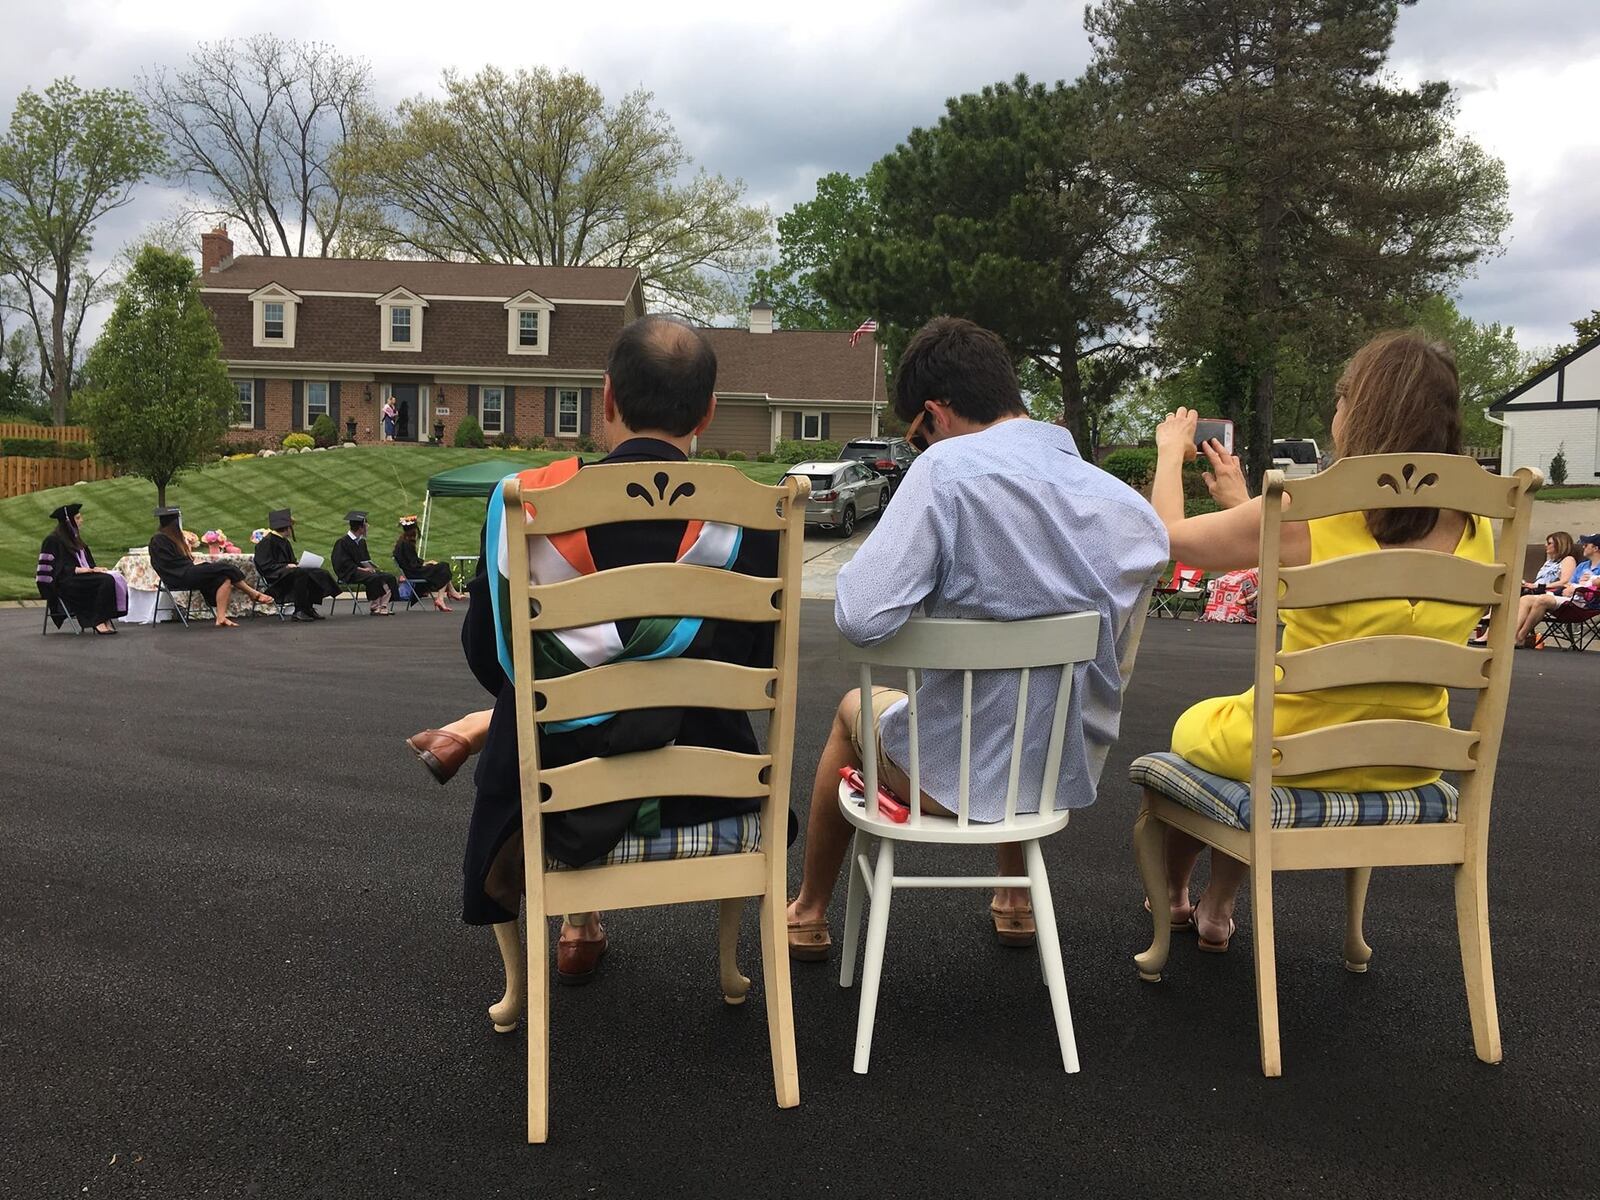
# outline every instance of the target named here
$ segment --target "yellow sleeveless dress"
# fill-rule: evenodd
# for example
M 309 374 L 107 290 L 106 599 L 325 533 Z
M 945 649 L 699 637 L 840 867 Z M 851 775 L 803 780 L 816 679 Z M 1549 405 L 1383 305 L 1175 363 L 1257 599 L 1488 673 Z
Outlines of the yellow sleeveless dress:
M 1408 634 L 1464 644 L 1483 612 L 1479 607 L 1424 600 L 1414 604 L 1398 598 L 1283 611 L 1282 649 L 1287 652 L 1368 636 Z M 1448 697 L 1445 689 L 1417 684 L 1389 684 L 1344 687 L 1276 697 L 1273 728 L 1277 736 L 1298 733 L 1355 720 L 1408 719 L 1448 726 Z M 1241 695 L 1204 700 L 1184 712 L 1173 729 L 1171 751 L 1202 770 L 1237 780 L 1248 780 L 1251 761 L 1254 689 Z M 1334 791 L 1387 791 L 1417 787 L 1438 780 L 1438 771 L 1409 767 L 1376 767 L 1357 770 L 1337 770 L 1279 780 L 1291 786 Z M 1360 512 L 1309 521 L 1312 563 L 1378 549 Z M 1482 563 L 1494 560 L 1493 536 L 1489 521 L 1479 518 L 1468 523 L 1454 554 Z

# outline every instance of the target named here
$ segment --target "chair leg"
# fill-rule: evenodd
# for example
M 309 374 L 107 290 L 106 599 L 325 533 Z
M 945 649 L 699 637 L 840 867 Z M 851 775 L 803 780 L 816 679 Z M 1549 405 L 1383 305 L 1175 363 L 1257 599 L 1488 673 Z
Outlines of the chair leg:
M 1372 872 L 1371 867 L 1354 867 L 1345 870 L 1346 906 L 1346 928 L 1344 944 L 1344 966 L 1353 973 L 1365 973 L 1373 953 L 1363 936 L 1364 911 Z
M 739 971 L 737 959 L 738 940 L 744 903 L 743 898 L 729 898 L 719 902 L 719 969 L 720 985 L 725 1003 L 735 1005 L 744 1004 L 751 981 Z
M 858 829 L 854 835 L 846 862 L 848 880 L 846 909 L 844 922 L 840 986 L 848 989 L 854 981 L 856 950 L 859 941 L 865 886 L 860 872 L 859 859 L 862 855 L 868 856 L 870 862 L 872 838 L 864 831 Z
M 522 939 L 517 921 L 513 920 L 492 926 L 505 971 L 505 991 L 501 999 L 489 1007 L 488 1012 L 496 1034 L 510 1033 L 517 1028 L 526 1002 L 527 969 Z
M 875 1013 L 893 891 L 894 841 L 880 838 L 875 862 L 870 911 L 865 949 L 853 1071 L 858 1074 L 867 1074 L 875 1017 Z
M 1035 839 L 1024 843 L 1024 852 L 1042 969 L 1051 1001 L 1064 1068 L 1067 1073 L 1077 1073 L 1080 1067 L 1051 893 L 1039 841 Z
M 549 1000 L 550 976 L 548 918 L 530 905 L 527 914 L 528 997 L 527 1028 L 528 1063 L 528 1139 L 530 1143 L 545 1143 L 548 1139 L 549 1072 Z
M 1459 865 L 1455 871 L 1455 896 L 1459 941 L 1475 1050 L 1478 1058 L 1487 1063 L 1499 1063 L 1502 1057 L 1489 934 L 1486 872 L 1481 862 Z
M 760 901 L 759 919 L 762 937 L 763 980 L 776 1101 L 780 1108 L 796 1107 L 800 1101 L 787 935 L 786 898 L 780 881 L 776 893 L 770 888 Z
M 1276 984 L 1272 889 L 1272 872 L 1257 865 L 1251 872 L 1252 919 L 1258 1007 L 1258 1023 L 1263 1074 L 1269 1078 L 1282 1075 Z
M 1171 926 L 1167 890 L 1166 827 L 1153 814 L 1153 798 L 1147 790 L 1134 825 L 1133 838 L 1136 861 L 1149 905 L 1152 922 L 1152 942 L 1147 950 L 1134 957 L 1141 978 L 1149 982 L 1158 982 L 1170 952 Z

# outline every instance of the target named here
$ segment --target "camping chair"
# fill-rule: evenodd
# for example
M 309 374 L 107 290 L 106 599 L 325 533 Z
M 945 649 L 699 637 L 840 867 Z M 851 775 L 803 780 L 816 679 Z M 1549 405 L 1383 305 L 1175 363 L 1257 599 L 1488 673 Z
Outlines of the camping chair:
M 1176 562 L 1170 582 L 1157 584 L 1151 593 L 1151 614 L 1159 617 L 1165 615 L 1178 619 L 1185 610 L 1192 609 L 1197 617 L 1203 610 L 1206 594 L 1203 571 Z
M 1541 639 L 1545 644 L 1553 643 L 1573 651 L 1583 651 L 1600 639 L 1600 607 L 1592 608 L 1582 606 L 1571 600 L 1552 611 L 1544 619 Z
M 1148 755 L 1134 761 L 1130 775 L 1144 790 L 1134 834 L 1136 855 L 1153 922 L 1153 944 L 1135 958 L 1142 979 L 1158 982 L 1170 948 L 1165 829 L 1169 825 L 1249 865 L 1261 1059 L 1264 1075 L 1281 1075 L 1272 912 L 1274 872 L 1311 869 L 1344 869 L 1347 907 L 1343 958 L 1350 972 L 1366 972 L 1372 953 L 1363 936 L 1362 919 L 1373 866 L 1453 865 L 1456 917 L 1475 1050 L 1481 1061 L 1498 1062 L 1501 1054 L 1489 941 L 1486 866 L 1490 804 L 1510 682 L 1522 556 L 1538 474 L 1523 468 L 1509 478 L 1490 474 L 1465 457 L 1421 454 L 1348 457 L 1317 476 L 1288 480 L 1277 470 L 1265 475 L 1255 679 L 1254 756 L 1248 785 L 1208 774 L 1169 754 Z M 1503 522 L 1497 563 L 1483 564 L 1435 551 L 1390 548 L 1291 568 L 1278 563 L 1284 501 L 1297 521 L 1383 508 L 1443 507 Z M 1415 636 L 1360 638 L 1289 653 L 1277 652 L 1278 611 L 1396 598 L 1429 599 L 1495 609 L 1490 646 L 1482 649 Z M 1477 691 L 1470 729 L 1454 729 L 1412 720 L 1362 720 L 1291 735 L 1273 735 L 1275 697 L 1321 689 L 1403 682 Z M 1398 792 L 1329 792 L 1278 784 L 1276 780 L 1340 769 L 1397 765 L 1462 772 L 1460 792 L 1446 782 Z
M 557 487 L 538 491 L 537 511 L 525 506 L 517 478 L 501 484 L 509 529 L 547 535 L 603 524 L 635 520 L 714 521 L 779 533 L 779 578 L 755 578 L 709 567 L 669 563 L 630 565 L 548 585 L 530 586 L 527 537 L 507 538 L 518 741 L 521 751 L 522 830 L 527 908 L 527 971 L 514 920 L 494 928 L 507 971 L 507 996 L 490 1011 L 498 1032 L 513 1029 L 525 974 L 528 1024 L 528 1141 L 545 1142 L 548 1132 L 549 916 L 650 905 L 719 900 L 720 989 L 728 1004 L 742 1004 L 749 982 L 737 969 L 736 950 L 743 897 L 759 897 L 764 986 L 776 1101 L 784 1109 L 799 1103 L 786 930 L 786 837 L 794 727 L 804 513 L 808 488 L 803 480 L 786 480 L 783 488 L 761 486 L 723 465 L 653 462 L 588 467 Z M 548 680 L 534 677 L 533 634 L 599 622 L 655 616 L 776 623 L 774 667 L 769 670 L 685 657 L 615 663 Z M 731 710 L 771 712 L 765 755 L 675 745 L 547 769 L 540 763 L 536 721 L 563 721 L 607 712 L 687 704 Z M 762 799 L 758 832 L 740 817 L 646 837 L 628 837 L 599 864 L 580 869 L 557 868 L 544 857 L 542 815 L 662 794 Z M 744 826 L 733 838 L 725 837 L 729 823 Z
M 1086 612 L 1013 622 L 912 618 L 893 637 L 869 647 L 841 646 L 842 655 L 860 666 L 862 759 L 866 795 L 877 796 L 877 723 L 871 719 L 872 667 L 904 669 L 909 721 L 909 813 L 904 824 L 894 824 L 842 781 L 839 792 L 840 809 L 856 831 L 851 849 L 840 985 L 851 987 L 864 898 L 871 899 L 853 1070 L 867 1073 L 892 895 L 896 888 L 952 887 L 957 888 L 1027 887 L 1030 891 L 1041 960 L 1065 1071 L 1077 1072 L 1079 1065 L 1049 884 L 1039 842 L 1066 826 L 1071 810 L 1054 808 L 1073 678 L 1072 665 L 1094 658 L 1099 638 L 1100 615 Z M 996 823 L 969 822 L 972 675 L 981 669 L 1020 673 L 1004 819 Z M 923 670 L 962 671 L 964 691 L 960 782 L 956 816 L 944 817 L 920 812 L 919 738 L 916 706 L 917 674 Z M 896 876 L 895 847 L 900 841 L 959 846 L 1022 842 L 1026 876 Z M 1039 793 L 1020 797 L 1019 782 L 1031 671 L 1061 667 Z M 1102 767 L 1105 755 L 1090 748 L 1091 773 Z M 1130 634 L 1142 631 L 1143 603 Z M 1130 671 L 1133 653 L 1123 652 Z

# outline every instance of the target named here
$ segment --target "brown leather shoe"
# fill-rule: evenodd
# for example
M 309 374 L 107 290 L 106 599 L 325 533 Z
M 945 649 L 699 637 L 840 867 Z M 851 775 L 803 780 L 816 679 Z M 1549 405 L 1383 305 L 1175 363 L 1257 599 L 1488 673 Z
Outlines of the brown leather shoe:
M 557 940 L 557 978 L 560 983 L 573 986 L 587 984 L 593 980 L 601 960 L 608 950 L 608 936 L 602 928 L 602 936 L 598 941 L 588 940 Z
M 429 729 L 418 733 L 407 739 L 405 743 L 441 785 L 448 782 L 470 756 L 470 749 L 466 741 L 456 735 L 441 730 Z

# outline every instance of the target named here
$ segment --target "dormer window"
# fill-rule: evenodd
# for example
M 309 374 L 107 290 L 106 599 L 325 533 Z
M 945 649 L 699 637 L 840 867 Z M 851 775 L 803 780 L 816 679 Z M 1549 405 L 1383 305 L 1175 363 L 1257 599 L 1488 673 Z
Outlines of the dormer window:
M 295 344 L 297 313 L 300 297 L 280 285 L 271 283 L 251 294 L 248 298 L 252 305 L 252 343 L 256 348 L 293 348 Z
M 426 300 L 402 287 L 379 298 L 381 349 L 385 351 L 421 352 L 422 347 L 424 310 L 427 306 Z
M 532 291 L 527 291 L 509 300 L 504 306 L 508 316 L 508 338 L 507 353 L 513 355 L 547 355 L 550 335 L 550 320 L 553 307 L 551 303 Z

